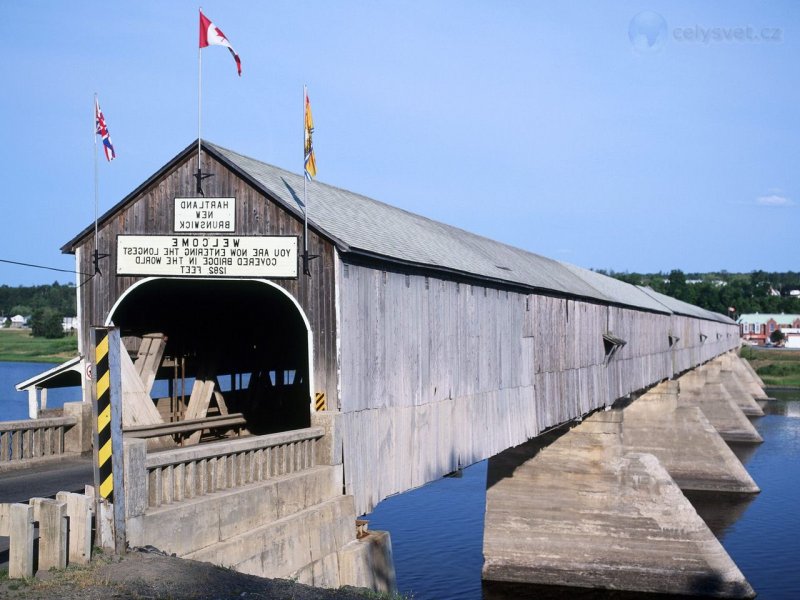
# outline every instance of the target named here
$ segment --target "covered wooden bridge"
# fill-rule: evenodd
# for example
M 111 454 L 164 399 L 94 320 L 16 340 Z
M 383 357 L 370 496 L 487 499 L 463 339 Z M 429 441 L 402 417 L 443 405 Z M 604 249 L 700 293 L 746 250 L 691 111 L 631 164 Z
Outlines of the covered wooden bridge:
M 100 254 L 97 274 L 78 290 L 82 353 L 90 347 L 89 326 L 99 324 L 118 325 L 133 359 L 124 388 L 131 407 L 127 429 L 236 413 L 238 429 L 254 434 L 291 430 L 309 426 L 317 394 L 325 394 L 325 410 L 336 422 L 336 453 L 344 466 L 345 488 L 361 514 L 387 496 L 422 484 L 538 435 L 542 430 L 579 416 L 702 363 L 739 345 L 736 326 L 730 319 L 641 288 L 485 238 L 320 182 L 309 182 L 308 246 L 314 256 L 308 277 L 298 271 L 303 232 L 301 176 L 202 141 L 203 197 L 196 192 L 197 144 L 193 143 L 99 219 L 97 241 L 90 225 L 61 249 L 75 254 L 78 272 L 95 272 L 95 242 Z M 225 430 L 210 428 L 200 433 L 206 438 Z

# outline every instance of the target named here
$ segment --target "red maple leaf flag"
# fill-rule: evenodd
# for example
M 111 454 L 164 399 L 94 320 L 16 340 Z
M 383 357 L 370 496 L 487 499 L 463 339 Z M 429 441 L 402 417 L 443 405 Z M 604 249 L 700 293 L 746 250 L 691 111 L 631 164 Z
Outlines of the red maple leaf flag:
M 239 76 L 241 76 L 241 62 L 239 57 L 222 31 L 217 27 L 200 11 L 199 42 L 199 47 L 202 48 L 212 45 L 220 45 L 228 48 L 236 63 Z

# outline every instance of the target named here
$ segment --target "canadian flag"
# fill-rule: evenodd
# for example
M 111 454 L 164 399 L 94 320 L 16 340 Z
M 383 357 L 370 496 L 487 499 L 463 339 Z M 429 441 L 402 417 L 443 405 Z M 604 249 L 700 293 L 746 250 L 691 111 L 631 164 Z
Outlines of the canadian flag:
M 217 27 L 200 11 L 199 42 L 199 47 L 202 48 L 212 45 L 218 45 L 227 47 L 236 62 L 238 74 L 241 77 L 241 62 L 239 57 L 222 31 Z

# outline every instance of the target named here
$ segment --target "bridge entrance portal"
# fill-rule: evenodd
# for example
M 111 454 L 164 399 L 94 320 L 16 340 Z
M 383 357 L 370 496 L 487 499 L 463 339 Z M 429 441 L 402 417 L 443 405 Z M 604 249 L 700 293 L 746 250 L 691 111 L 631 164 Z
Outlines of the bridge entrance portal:
M 241 413 L 246 423 L 245 429 L 255 435 L 308 427 L 310 423 L 310 336 L 308 322 L 299 306 L 285 290 L 265 280 L 222 280 L 150 278 L 138 282 L 124 293 L 109 313 L 108 322 L 118 327 L 128 350 L 136 364 L 164 422 Z M 151 370 L 149 384 L 147 374 L 143 373 L 145 346 L 152 344 L 160 348 Z

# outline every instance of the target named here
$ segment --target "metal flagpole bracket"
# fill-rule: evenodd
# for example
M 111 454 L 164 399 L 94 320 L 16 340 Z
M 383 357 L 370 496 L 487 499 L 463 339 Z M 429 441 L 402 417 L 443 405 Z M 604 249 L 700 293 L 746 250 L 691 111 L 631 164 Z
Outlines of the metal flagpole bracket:
M 93 258 L 94 270 L 95 274 L 102 274 L 100 267 L 100 260 L 106 258 L 111 255 L 107 253 L 100 253 L 96 247 L 93 253 Z
M 197 193 L 204 197 L 204 192 L 202 188 L 202 181 L 215 175 L 213 173 L 209 173 L 203 174 L 201 170 L 198 165 L 198 168 L 194 176 L 196 180 L 196 193 Z
M 316 254 L 310 254 L 306 248 L 303 253 L 303 273 L 310 277 L 311 275 L 310 269 L 310 265 L 311 261 L 320 257 Z

